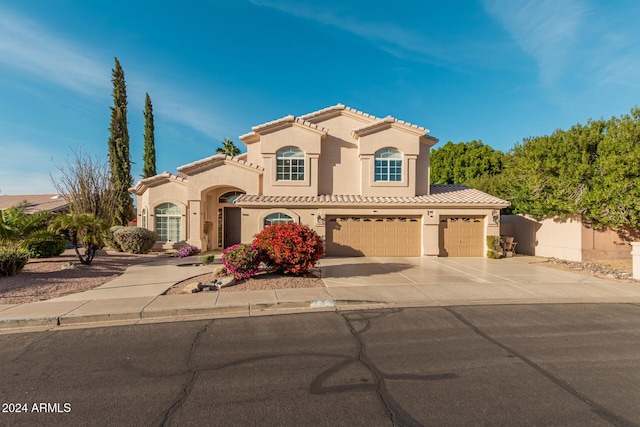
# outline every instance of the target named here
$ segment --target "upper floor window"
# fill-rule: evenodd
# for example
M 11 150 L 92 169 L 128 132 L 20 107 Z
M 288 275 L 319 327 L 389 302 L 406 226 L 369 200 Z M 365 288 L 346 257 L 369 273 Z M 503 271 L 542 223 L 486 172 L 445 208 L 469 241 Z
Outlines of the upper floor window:
M 295 147 L 287 147 L 277 151 L 276 156 L 276 180 L 281 181 L 303 181 L 305 170 L 304 171 L 305 156 L 303 151 Z
M 376 152 L 375 157 L 375 181 L 389 181 L 393 182 L 398 181 L 402 181 L 402 153 L 396 149 L 392 148 L 385 148 Z
M 182 217 L 181 214 L 181 208 L 175 204 L 169 203 L 164 203 L 157 206 L 155 210 L 155 229 L 158 234 L 158 241 L 163 242 L 176 242 L 180 241 Z

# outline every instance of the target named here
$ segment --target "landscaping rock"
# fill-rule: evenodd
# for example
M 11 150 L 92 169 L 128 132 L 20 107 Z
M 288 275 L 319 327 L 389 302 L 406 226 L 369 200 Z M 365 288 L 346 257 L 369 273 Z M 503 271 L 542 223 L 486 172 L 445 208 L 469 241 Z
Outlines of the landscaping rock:
M 202 283 L 200 282 L 194 282 L 186 285 L 183 289 L 183 293 L 195 293 L 200 292 L 202 288 L 201 289 Z
M 220 277 L 224 277 L 227 273 L 226 274 L 226 269 L 225 267 L 221 265 L 222 266 L 218 266 L 212 270 L 212 277 L 216 278 Z
M 67 262 L 69 263 L 62 264 L 60 267 L 61 270 L 76 269 L 78 268 L 78 264 L 73 262 Z
M 216 285 L 220 288 L 233 285 L 236 283 L 236 279 L 232 276 L 226 276 L 216 281 Z

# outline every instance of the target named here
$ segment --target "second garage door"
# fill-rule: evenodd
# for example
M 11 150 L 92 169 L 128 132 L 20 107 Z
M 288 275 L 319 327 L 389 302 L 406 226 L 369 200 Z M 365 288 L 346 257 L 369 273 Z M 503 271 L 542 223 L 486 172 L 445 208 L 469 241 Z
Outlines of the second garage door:
M 421 256 L 421 218 L 417 216 L 398 217 L 364 216 L 328 216 L 327 221 L 327 256 Z
M 484 217 L 441 217 L 440 222 L 440 234 L 439 238 L 440 246 L 440 256 L 461 257 L 480 257 L 484 256 Z

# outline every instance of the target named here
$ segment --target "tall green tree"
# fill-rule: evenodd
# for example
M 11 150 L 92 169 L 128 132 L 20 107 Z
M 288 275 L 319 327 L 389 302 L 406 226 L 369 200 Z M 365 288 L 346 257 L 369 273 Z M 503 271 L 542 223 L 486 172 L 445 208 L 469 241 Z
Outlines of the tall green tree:
M 590 179 L 589 192 L 587 192 L 580 207 L 583 217 L 590 222 L 614 228 L 630 227 L 639 231 L 640 225 L 640 110 L 636 105 L 629 114 L 612 118 L 606 122 L 592 162 L 593 167 Z
M 148 93 L 146 93 L 144 116 L 145 120 L 144 146 L 143 169 L 142 177 L 147 178 L 156 175 L 156 157 L 154 135 L 154 120 L 152 103 Z
M 241 150 L 237 147 L 233 141 L 228 138 L 225 137 L 222 142 L 222 147 L 218 147 L 216 151 L 219 154 L 223 154 L 234 157 L 241 153 Z
M 127 103 L 126 86 L 124 72 L 117 58 L 114 58 L 116 68 L 112 69 L 113 99 L 114 104 L 111 110 L 110 136 L 108 141 L 111 182 L 115 196 L 116 204 L 114 213 L 115 217 L 113 225 L 126 225 L 134 218 L 133 201 L 128 191 L 133 184 L 133 179 L 131 175 L 131 165 L 129 139 L 127 119 Z
M 491 176 L 501 173 L 503 166 L 503 153 L 495 150 L 481 141 L 475 140 L 468 142 L 461 142 L 455 144 L 449 141 L 443 146 L 437 149 L 431 151 L 430 161 L 431 169 L 431 182 L 434 184 L 466 184 L 472 179 L 484 176 Z

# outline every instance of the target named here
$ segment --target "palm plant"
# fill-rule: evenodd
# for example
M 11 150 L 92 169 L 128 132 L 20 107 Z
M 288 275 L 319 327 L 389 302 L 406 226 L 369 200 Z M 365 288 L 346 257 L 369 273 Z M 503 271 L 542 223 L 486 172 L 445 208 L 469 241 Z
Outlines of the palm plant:
M 216 151 L 219 154 L 223 154 L 234 157 L 241 153 L 241 150 L 236 146 L 235 145 L 233 141 L 228 138 L 225 137 L 222 142 L 222 147 L 218 147 Z
M 36 212 L 32 214 L 26 214 L 27 204 L 23 203 L 16 206 L 10 207 L 0 212 L 0 243 L 17 242 L 26 238 L 33 233 L 46 229 L 48 223 L 51 218 L 52 214 L 47 211 Z
M 64 214 L 56 216 L 49 226 L 49 230 L 55 233 L 62 233 L 70 240 L 81 264 L 88 265 L 91 263 L 96 253 L 103 245 L 103 234 L 106 228 L 105 223 L 90 214 Z M 81 254 L 78 247 L 81 243 L 84 249 L 84 254 Z

